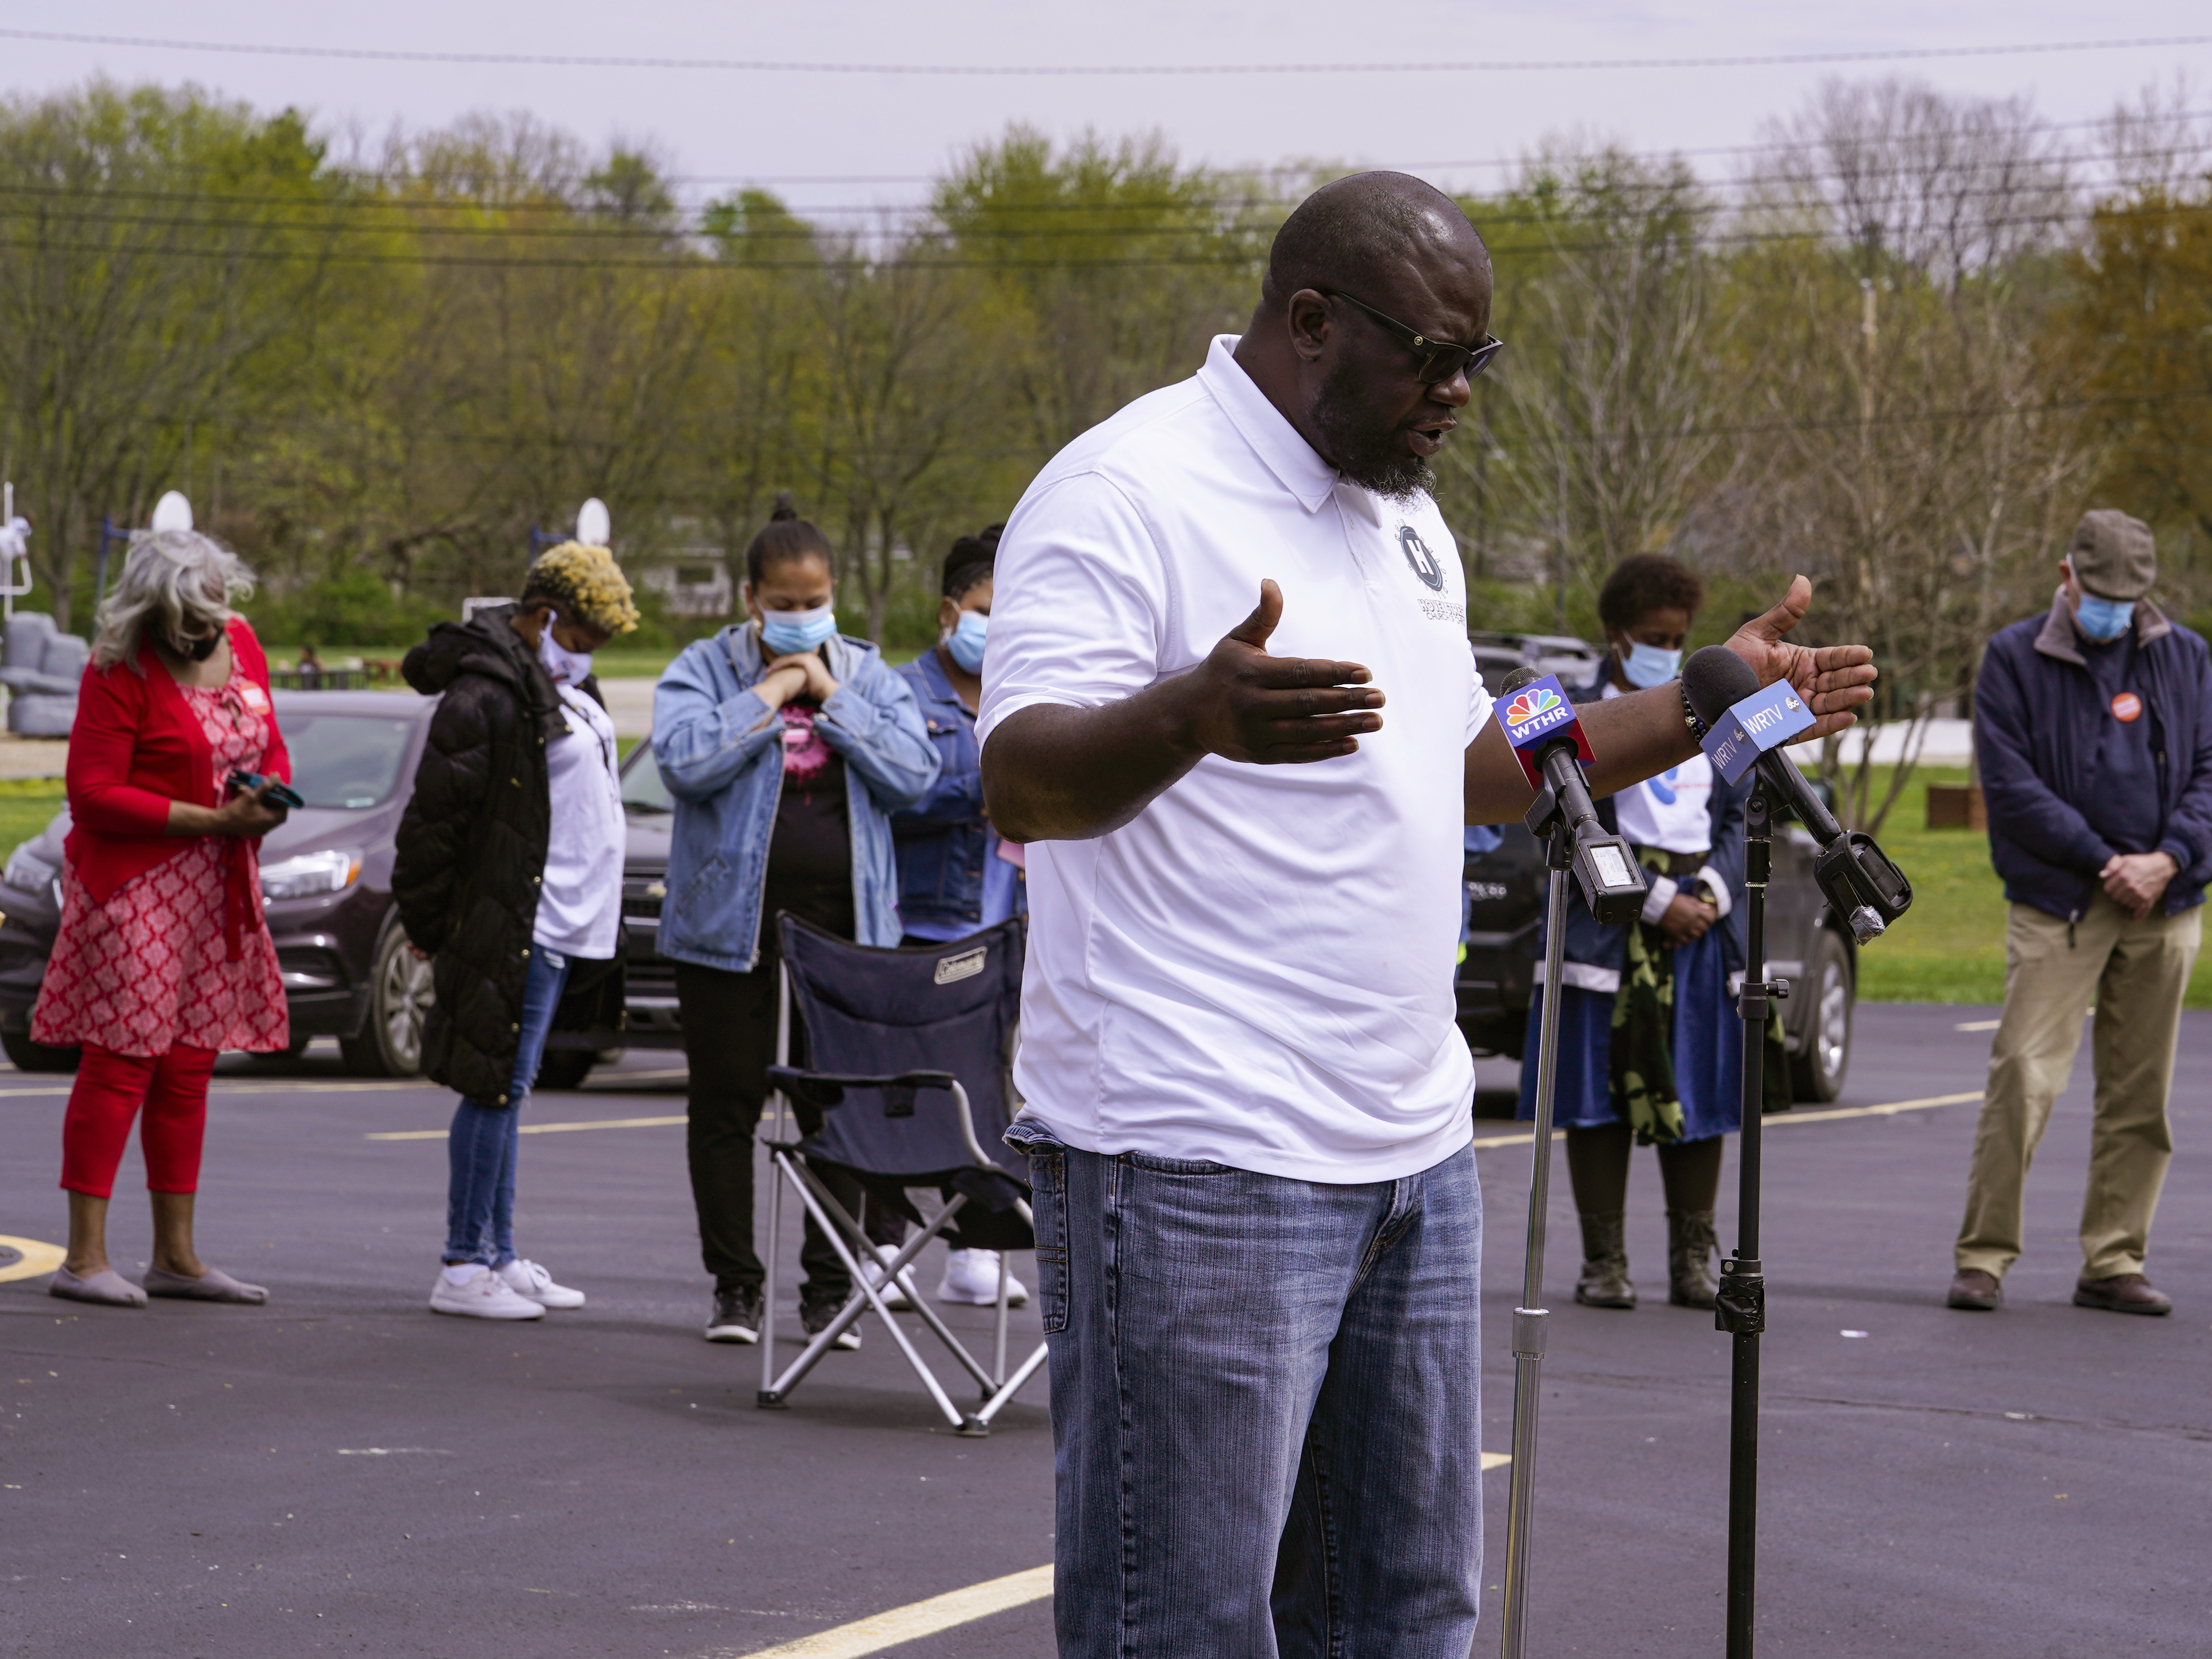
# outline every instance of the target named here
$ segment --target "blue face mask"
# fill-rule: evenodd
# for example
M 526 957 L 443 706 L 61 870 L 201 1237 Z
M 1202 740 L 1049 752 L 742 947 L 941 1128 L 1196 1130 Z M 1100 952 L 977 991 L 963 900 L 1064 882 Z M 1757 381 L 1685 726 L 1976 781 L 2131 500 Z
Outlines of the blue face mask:
M 1622 661 L 1623 672 L 1630 684 L 1639 689 L 1650 689 L 1669 683 L 1680 675 L 1682 655 L 1680 650 L 1665 650 L 1640 642 L 1632 641 L 1629 653 Z
M 783 656 L 815 650 L 837 632 L 833 605 L 827 605 L 808 611 L 766 612 L 761 626 L 762 641 L 766 650 L 775 656 Z
M 2130 627 L 2136 602 L 2111 600 L 2085 592 L 2081 592 L 2076 609 L 2076 623 L 2085 637 L 2097 643 L 2106 643 L 2118 639 Z
M 957 623 L 945 638 L 947 650 L 957 664 L 971 674 L 980 674 L 984 660 L 988 625 L 987 614 L 973 611 L 964 611 L 960 614 Z

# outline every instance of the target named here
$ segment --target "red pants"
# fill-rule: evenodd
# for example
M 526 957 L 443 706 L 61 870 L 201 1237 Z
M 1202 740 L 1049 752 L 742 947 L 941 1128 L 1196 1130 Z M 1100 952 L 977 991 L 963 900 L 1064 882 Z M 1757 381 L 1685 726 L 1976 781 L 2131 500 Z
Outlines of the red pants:
M 216 1052 L 179 1044 L 161 1057 L 131 1057 L 86 1043 L 64 1118 L 62 1188 L 91 1196 L 109 1198 L 126 1146 L 132 1121 L 144 1108 L 141 1139 L 150 1192 L 187 1194 L 197 1191 L 205 1125 L 207 1093 Z

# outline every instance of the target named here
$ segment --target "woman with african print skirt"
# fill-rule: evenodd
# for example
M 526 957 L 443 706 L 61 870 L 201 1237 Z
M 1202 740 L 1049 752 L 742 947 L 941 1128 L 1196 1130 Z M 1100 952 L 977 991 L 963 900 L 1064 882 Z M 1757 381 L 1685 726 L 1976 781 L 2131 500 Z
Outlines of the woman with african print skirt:
M 1728 786 L 1702 755 L 1598 803 L 1599 817 L 1632 845 L 1650 886 L 1640 921 L 1601 927 L 1576 893 L 1567 918 L 1555 1121 L 1565 1128 L 1570 1176 L 1581 1221 L 1584 1259 L 1575 1299 L 1589 1306 L 1632 1310 L 1638 1303 L 1625 1249 L 1625 1206 L 1633 1146 L 1656 1146 L 1669 1227 L 1669 1301 L 1700 1309 L 1713 1305 L 1714 1206 L 1723 1168 L 1723 1135 L 1741 1127 L 1741 1036 L 1729 981 L 1743 966 L 1741 823 L 1750 785 Z M 1599 612 L 1610 650 L 1597 681 L 1571 694 L 1576 702 L 1602 700 L 1676 678 L 1685 640 L 1705 597 L 1698 575 L 1670 556 L 1639 554 L 1617 566 L 1600 593 Z M 1541 988 L 1530 1012 L 1519 1116 L 1533 1118 Z M 1772 1040 L 1766 1070 L 1770 1107 L 1788 1104 L 1786 1070 Z

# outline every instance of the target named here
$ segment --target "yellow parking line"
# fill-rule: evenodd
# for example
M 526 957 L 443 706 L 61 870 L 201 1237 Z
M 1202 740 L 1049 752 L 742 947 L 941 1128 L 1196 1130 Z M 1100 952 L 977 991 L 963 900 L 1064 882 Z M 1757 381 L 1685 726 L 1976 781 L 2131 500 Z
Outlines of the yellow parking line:
M 67 1252 L 61 1247 L 31 1239 L 9 1236 L 0 1236 L 0 1245 L 14 1249 L 21 1253 L 21 1259 L 14 1264 L 0 1267 L 0 1282 L 18 1280 L 51 1273 L 63 1264 Z
M 1796 1110 L 1768 1115 L 1762 1120 L 1764 1127 L 1770 1128 L 1801 1124 L 1881 1116 L 1982 1101 L 1984 1091 L 1977 1091 L 1861 1107 L 1808 1111 Z M 1471 1144 L 1476 1151 L 1529 1145 L 1534 1136 L 1526 1131 L 1518 1133 L 1477 1139 Z M 1564 1131 L 1555 1131 L 1553 1139 L 1563 1139 Z
M 858 1659 L 1006 1610 L 1051 1597 L 1053 1569 L 1048 1565 L 953 1591 L 746 1655 L 744 1659 Z M 725 1649 L 701 1659 L 737 1659 L 741 1650 Z
M 630 1127 L 683 1126 L 689 1121 L 685 1115 L 607 1120 L 545 1122 L 522 1125 L 517 1132 L 521 1134 L 545 1133 Z M 422 1130 L 370 1133 L 363 1137 L 373 1141 L 397 1141 L 448 1139 L 447 1128 Z

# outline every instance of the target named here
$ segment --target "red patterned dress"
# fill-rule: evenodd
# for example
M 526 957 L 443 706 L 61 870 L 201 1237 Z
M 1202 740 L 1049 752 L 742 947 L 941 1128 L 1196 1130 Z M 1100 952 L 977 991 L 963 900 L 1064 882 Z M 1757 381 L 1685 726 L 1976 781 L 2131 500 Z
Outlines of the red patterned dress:
M 179 854 L 123 884 L 103 905 L 92 901 L 72 862 L 64 866 L 64 915 L 37 1002 L 32 1036 L 39 1042 L 63 1047 L 88 1043 L 125 1055 L 159 1057 L 178 1044 L 213 1050 L 278 1051 L 289 1047 L 289 1014 L 275 952 L 262 910 L 258 878 L 246 884 L 249 914 L 234 920 L 226 917 L 227 877 L 233 860 L 252 860 L 252 847 L 240 838 L 210 836 L 191 839 Z M 218 799 L 228 793 L 224 781 L 233 770 L 258 771 L 270 732 L 265 697 L 236 665 L 224 687 L 178 686 L 212 749 Z

